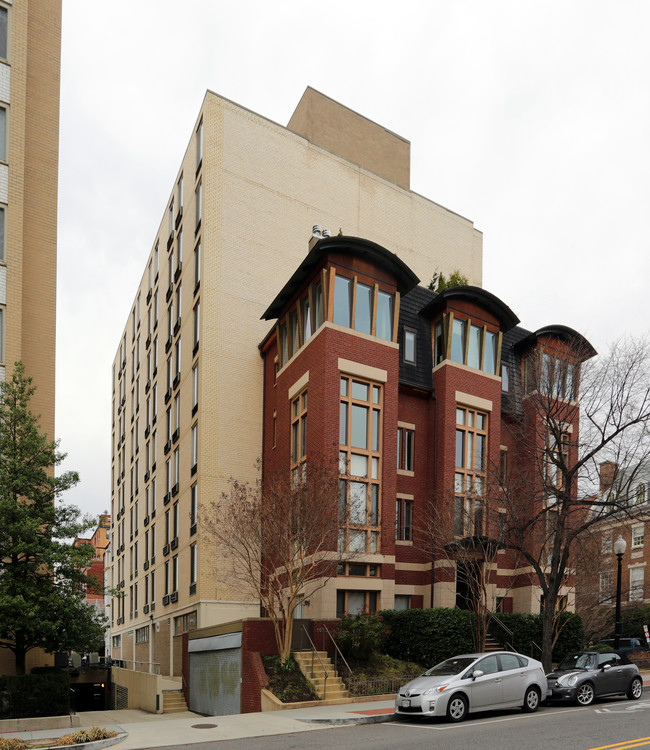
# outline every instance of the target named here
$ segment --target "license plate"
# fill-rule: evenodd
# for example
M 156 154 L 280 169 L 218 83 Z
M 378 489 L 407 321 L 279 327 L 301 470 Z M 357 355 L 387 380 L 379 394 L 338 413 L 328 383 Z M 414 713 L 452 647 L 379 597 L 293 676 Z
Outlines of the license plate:
M 404 708 L 406 708 L 410 707 L 411 703 L 410 700 L 404 700 L 404 698 L 401 702 L 401 706 Z

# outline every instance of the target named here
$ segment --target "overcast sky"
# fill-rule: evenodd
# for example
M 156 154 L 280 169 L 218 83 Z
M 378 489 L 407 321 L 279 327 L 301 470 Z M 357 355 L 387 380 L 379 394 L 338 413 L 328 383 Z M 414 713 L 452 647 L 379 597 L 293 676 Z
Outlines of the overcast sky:
M 79 470 L 82 482 L 66 498 L 94 515 L 110 507 L 110 373 L 114 354 L 205 91 L 212 90 L 285 126 L 308 84 L 411 141 L 411 189 L 472 220 L 484 234 L 484 287 L 504 299 L 528 329 L 559 322 L 580 330 L 601 351 L 622 334 L 644 334 L 648 326 L 649 241 L 646 223 L 650 198 L 650 2 L 461 0 L 285 2 L 132 0 L 121 9 L 86 0 L 63 0 L 60 153 L 56 432 L 69 456 L 64 468 Z

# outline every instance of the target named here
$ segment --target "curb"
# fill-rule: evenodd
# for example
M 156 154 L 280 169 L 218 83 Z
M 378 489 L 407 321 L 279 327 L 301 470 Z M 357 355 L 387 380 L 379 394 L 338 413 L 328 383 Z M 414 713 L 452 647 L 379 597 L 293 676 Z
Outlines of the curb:
M 97 750 L 114 745 L 124 740 L 128 737 L 128 732 L 123 732 L 114 737 L 95 741 L 63 746 L 59 745 L 55 745 L 40 747 L 39 750 L 64 750 L 82 750 L 87 747 L 90 750 Z
M 373 716 L 364 716 L 345 718 L 307 718 L 303 719 L 299 718 L 296 720 L 306 723 L 312 723 L 336 726 L 357 725 L 362 725 L 388 722 L 394 720 L 396 714 L 392 713 Z

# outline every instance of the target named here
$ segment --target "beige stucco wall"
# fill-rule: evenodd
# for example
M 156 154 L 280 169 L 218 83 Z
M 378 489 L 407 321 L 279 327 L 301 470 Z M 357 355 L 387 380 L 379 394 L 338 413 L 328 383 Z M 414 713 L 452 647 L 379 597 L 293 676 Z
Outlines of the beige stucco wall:
M 113 683 L 128 688 L 128 709 L 141 709 L 153 713 L 163 713 L 162 687 L 161 676 L 139 671 L 134 671 L 113 667 L 111 671 Z M 156 699 L 159 695 L 159 709 L 156 708 Z
M 181 403 L 180 446 L 180 489 L 168 507 L 162 505 L 165 481 L 165 416 L 167 308 L 165 297 L 170 282 L 167 268 L 168 206 L 161 206 L 162 220 L 148 253 L 143 250 L 143 274 L 138 292 L 141 300 L 140 347 L 140 477 L 139 508 L 144 514 L 144 402 L 148 276 L 146 267 L 157 241 L 160 249 L 157 377 L 158 387 L 156 477 L 158 482 L 155 622 L 162 624 L 153 644 L 154 657 L 166 675 L 177 671 L 168 635 L 179 612 L 198 610 L 198 628 L 260 614 L 258 602 L 233 578 L 231 562 L 213 539 L 215 507 L 227 490 L 229 477 L 253 481 L 262 447 L 262 363 L 257 346 L 271 327 L 259 318 L 307 253 L 313 224 L 374 240 L 400 256 L 426 284 L 437 267 L 446 274 L 458 267 L 473 284 L 482 284 L 482 236 L 470 221 L 409 190 L 315 144 L 287 129 L 208 91 L 196 122 L 203 120 L 204 143 L 202 169 L 197 173 L 194 130 L 178 173 L 184 174 L 183 227 Z M 176 554 L 179 561 L 178 603 L 163 606 L 164 512 L 179 501 L 181 526 Z M 132 452 L 130 443 L 132 331 L 131 310 L 125 310 L 126 328 L 126 462 Z M 201 521 L 194 537 L 189 534 L 190 486 L 198 480 Z M 200 349 L 196 357 L 192 350 L 193 306 L 200 297 L 201 309 Z M 201 288 L 194 294 L 193 248 L 199 236 L 202 244 Z M 111 632 L 122 632 L 148 622 L 141 595 L 138 616 L 130 620 L 128 603 L 125 607 L 126 623 Z M 189 594 L 190 546 L 198 544 L 197 593 Z M 197 362 L 199 370 L 199 408 L 197 417 L 191 416 L 192 366 Z M 193 477 L 190 472 L 191 426 L 198 423 L 198 473 Z M 322 614 L 330 613 L 335 590 L 331 584 L 313 603 Z M 202 180 L 203 202 L 201 229 L 195 236 L 195 186 Z M 126 489 L 125 569 L 128 577 L 130 548 L 128 522 L 130 498 Z M 112 518 L 117 519 L 118 478 L 114 480 Z M 394 593 L 386 589 L 382 607 L 392 600 Z M 142 545 L 144 526 L 140 517 L 138 543 Z M 120 436 L 116 427 L 113 434 L 114 455 Z M 143 582 L 142 562 L 137 577 Z M 116 373 L 121 369 L 116 353 Z

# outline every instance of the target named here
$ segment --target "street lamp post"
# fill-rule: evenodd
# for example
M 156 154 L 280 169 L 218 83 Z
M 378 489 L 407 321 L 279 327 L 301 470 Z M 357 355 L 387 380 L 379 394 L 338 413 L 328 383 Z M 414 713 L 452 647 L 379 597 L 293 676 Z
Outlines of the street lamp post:
M 617 559 L 617 582 L 616 599 L 615 622 L 615 641 L 614 645 L 615 651 L 619 649 L 622 628 L 621 617 L 621 580 L 622 558 L 626 550 L 627 544 L 620 534 L 614 545 L 614 549 Z

